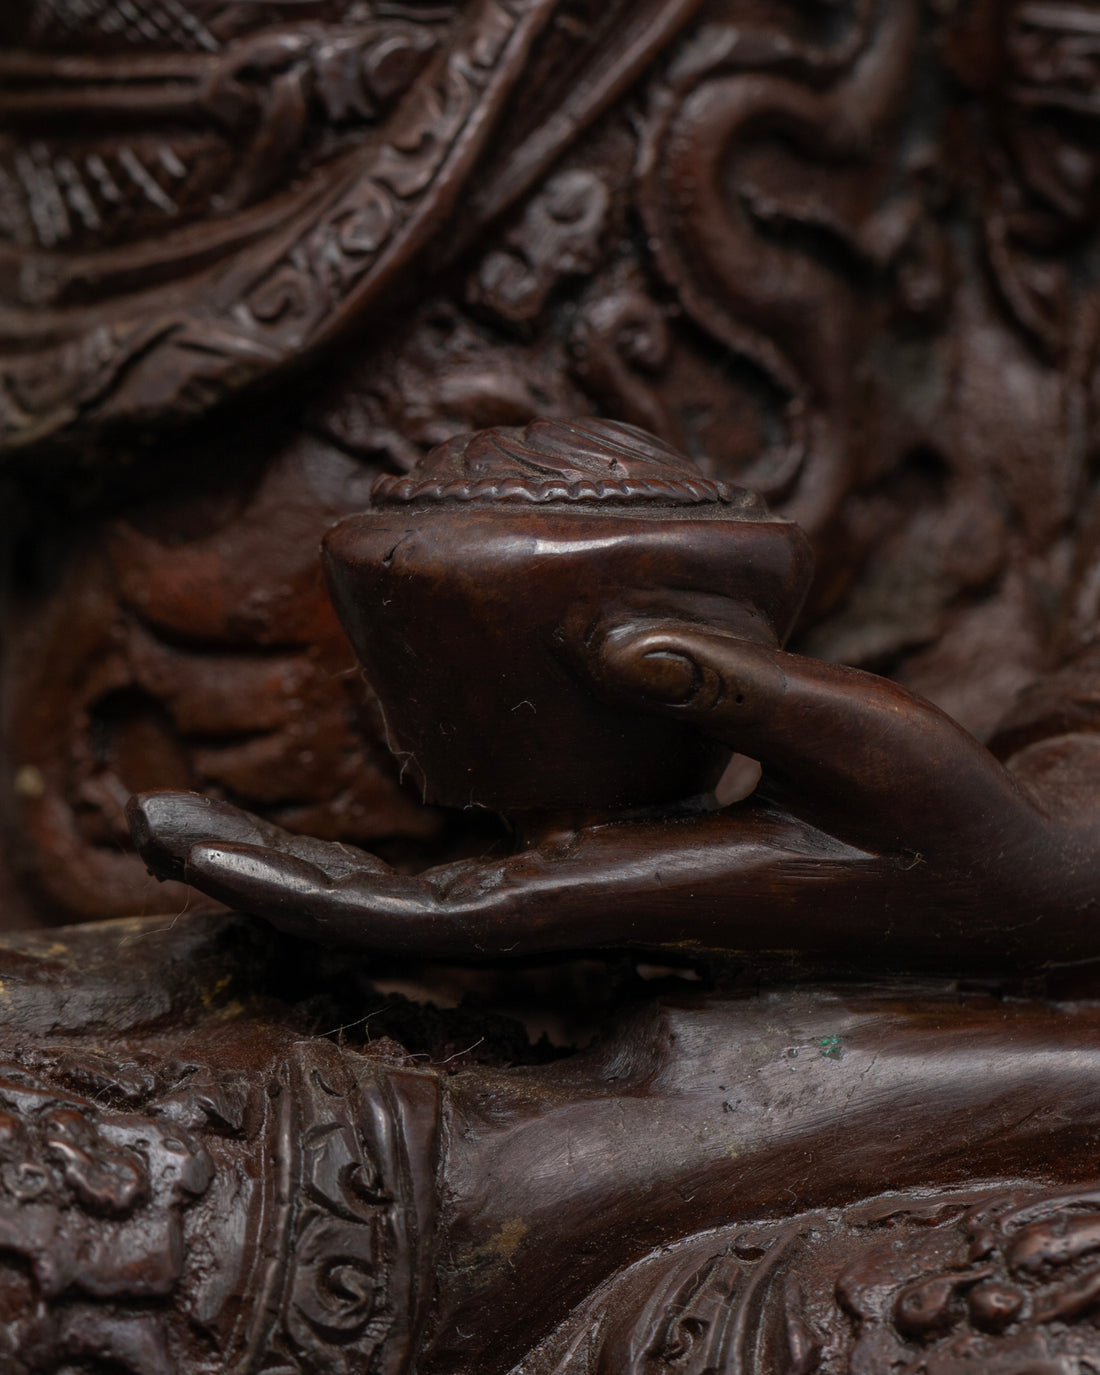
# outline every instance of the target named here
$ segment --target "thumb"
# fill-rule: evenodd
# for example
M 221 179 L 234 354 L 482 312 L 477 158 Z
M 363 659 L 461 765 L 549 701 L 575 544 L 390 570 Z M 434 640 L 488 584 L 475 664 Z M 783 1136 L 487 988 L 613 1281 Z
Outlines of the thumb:
M 791 812 L 857 843 L 933 849 L 964 833 L 998 845 L 1028 835 L 1033 813 L 1010 775 L 976 739 L 932 704 L 876 675 L 784 652 L 692 623 L 632 623 L 607 633 L 595 656 L 597 679 L 612 696 L 648 710 L 685 717 L 737 751 L 760 761 Z
M 602 641 L 595 666 L 597 679 L 608 694 L 664 714 L 685 716 L 695 721 L 700 727 L 738 750 L 757 738 L 781 702 L 788 684 L 776 651 L 725 633 L 688 625 L 661 624 L 642 628 L 635 624 L 616 627 Z

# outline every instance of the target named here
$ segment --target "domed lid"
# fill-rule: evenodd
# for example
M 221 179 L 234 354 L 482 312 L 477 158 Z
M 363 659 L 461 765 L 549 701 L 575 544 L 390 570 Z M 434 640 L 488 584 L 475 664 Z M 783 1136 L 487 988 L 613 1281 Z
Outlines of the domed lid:
M 455 437 L 434 449 L 405 476 L 382 475 L 371 488 L 373 507 L 413 503 L 513 503 L 591 505 L 647 503 L 666 506 L 718 505 L 732 518 L 768 519 L 767 509 L 753 492 L 704 477 L 689 459 L 664 442 L 629 424 L 587 417 L 575 420 L 539 419 L 522 428 L 500 427 Z

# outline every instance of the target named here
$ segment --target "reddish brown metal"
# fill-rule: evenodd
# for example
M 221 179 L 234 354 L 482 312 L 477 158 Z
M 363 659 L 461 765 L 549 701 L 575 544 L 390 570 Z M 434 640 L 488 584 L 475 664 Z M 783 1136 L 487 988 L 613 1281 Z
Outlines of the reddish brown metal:
M 0 13 L 0 588 L 0 924 L 29 929 L 0 941 L 0 1367 L 6 1375 L 780 1375 L 1074 1375 L 1100 1365 L 1097 1184 L 1098 618 L 1097 398 L 1100 27 L 1092 2 L 417 0 L 9 0 Z M 318 550 L 327 533 L 339 609 L 377 693 L 364 681 L 324 586 Z

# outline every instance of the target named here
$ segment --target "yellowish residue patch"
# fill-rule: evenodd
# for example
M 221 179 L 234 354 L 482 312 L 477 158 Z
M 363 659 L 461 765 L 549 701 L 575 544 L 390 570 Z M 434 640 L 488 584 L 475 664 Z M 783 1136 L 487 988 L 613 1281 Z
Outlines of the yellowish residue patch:
M 13 783 L 15 793 L 19 797 L 30 800 L 38 800 L 44 796 L 46 789 L 45 780 L 40 770 L 35 765 L 24 765 L 16 772 Z
M 213 986 L 202 991 L 201 997 L 204 1008 L 209 1009 L 219 994 L 229 985 L 233 978 L 233 974 L 225 974 Z
M 529 1230 L 528 1224 L 521 1218 L 517 1217 L 507 1221 L 496 1234 L 486 1242 L 468 1251 L 465 1258 L 469 1261 L 489 1257 L 510 1261 Z

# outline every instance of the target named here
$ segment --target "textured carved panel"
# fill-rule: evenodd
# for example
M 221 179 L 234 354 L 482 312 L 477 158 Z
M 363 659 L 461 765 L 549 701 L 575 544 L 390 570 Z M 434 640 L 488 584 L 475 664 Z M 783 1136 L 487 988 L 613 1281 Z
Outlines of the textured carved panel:
M 329 339 L 400 273 L 438 232 L 554 13 L 554 0 L 471 0 L 466 5 L 402 6 L 392 18 L 368 18 L 356 5 L 292 6 L 286 14 L 244 5 L 215 6 L 205 27 L 201 6 L 187 24 L 163 5 L 32 6 L 13 36 L 32 50 L 0 55 L 11 92 L 0 104 L 0 124 L 17 132 L 0 147 L 0 224 L 9 242 L 0 252 L 0 349 L 7 355 L 0 378 L 0 416 L 7 445 L 23 446 L 84 420 L 191 413 Z M 630 47 L 578 104 L 606 102 L 618 66 L 636 67 L 647 51 L 643 16 L 641 52 Z M 65 45 L 78 36 L 106 36 L 117 51 L 70 60 Z M 540 130 L 529 142 L 526 158 L 544 166 L 562 135 Z M 688 7 L 682 0 L 654 19 L 650 48 Z M 165 132 L 128 132 L 133 110 L 143 109 Z M 84 111 L 91 131 L 77 133 L 71 115 Z M 133 54 L 134 40 L 154 50 L 147 58 Z
M 176 1367 L 171 1355 L 170 1325 L 163 1320 L 163 1304 L 179 1287 L 186 1266 L 180 1213 L 207 1190 L 213 1174 L 212 1158 L 188 1130 L 152 1117 L 99 1106 L 16 1064 L 0 1066 L 0 1247 L 9 1302 L 21 1285 L 10 1269 L 13 1257 L 24 1262 L 33 1293 L 0 1332 L 0 1356 L 16 1375 L 44 1370 L 87 1369 L 86 1361 L 103 1361 L 134 1375 L 168 1375 Z M 141 1070 L 100 1063 L 98 1096 L 144 1096 Z M 80 1076 L 79 1058 L 62 1068 Z
M 956 1375 L 972 1369 L 999 1375 L 1061 1375 L 1088 1370 L 1100 1349 L 1095 1310 L 1100 1288 L 1100 1199 L 1089 1191 L 1050 1195 L 1005 1194 L 984 1199 L 893 1200 L 781 1224 L 725 1229 L 669 1247 L 607 1284 L 542 1348 L 515 1368 L 513 1375 L 645 1375 L 665 1371 L 693 1375 L 878 1375 Z
M 340 1375 L 393 1375 L 409 1368 L 416 1328 L 422 1319 L 431 1262 L 423 1249 L 434 1210 L 432 1162 L 417 1151 L 433 1148 L 438 1108 L 436 1083 L 414 1074 L 375 1078 L 365 1067 L 356 1073 L 331 1047 L 319 1042 L 298 1047 L 279 1070 L 265 1146 L 268 1170 L 253 1272 L 242 1283 L 250 1299 L 248 1319 L 231 1341 L 241 1349 L 233 1369 L 265 1375 L 308 1375 L 322 1371 Z

